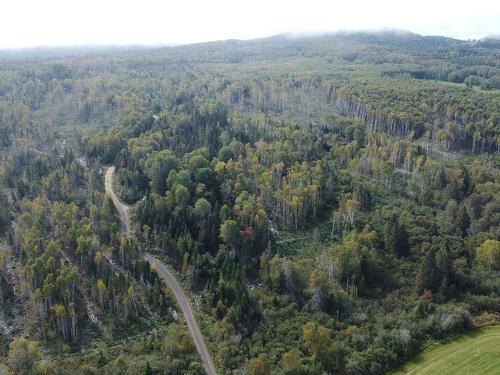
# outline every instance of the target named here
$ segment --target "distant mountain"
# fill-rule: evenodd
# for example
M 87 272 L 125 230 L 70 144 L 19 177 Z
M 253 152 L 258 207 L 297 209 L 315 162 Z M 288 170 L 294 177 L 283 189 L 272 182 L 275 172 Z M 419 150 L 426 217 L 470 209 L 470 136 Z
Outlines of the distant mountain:
M 455 39 L 439 36 L 424 36 L 405 30 L 390 29 L 377 31 L 341 31 L 329 33 L 305 34 L 280 34 L 269 37 L 246 40 L 231 39 L 174 46 L 152 46 L 144 45 L 116 46 L 111 45 L 105 46 L 77 46 L 43 47 L 11 49 L 0 49 L 0 59 L 18 59 L 48 57 L 74 57 L 132 53 L 148 50 L 173 51 L 190 51 L 205 52 L 217 50 L 221 51 L 237 48 L 240 53 L 244 52 L 254 55 L 264 51 L 278 48 L 277 52 L 295 54 L 298 49 L 320 44 L 327 48 L 346 43 L 355 43 L 391 46 L 411 51 L 416 48 L 422 50 L 435 48 L 463 42 Z
M 486 41 L 493 40 L 500 41 L 500 34 L 491 34 L 493 35 L 489 35 L 481 39 L 481 41 Z

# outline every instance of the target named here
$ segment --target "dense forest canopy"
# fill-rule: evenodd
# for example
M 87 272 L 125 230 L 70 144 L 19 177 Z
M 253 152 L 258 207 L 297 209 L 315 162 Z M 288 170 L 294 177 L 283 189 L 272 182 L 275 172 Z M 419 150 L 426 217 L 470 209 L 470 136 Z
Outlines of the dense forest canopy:
M 173 269 L 191 298 L 219 374 L 383 374 L 398 367 L 432 341 L 500 320 L 500 168 L 500 42 L 493 40 L 467 41 L 390 32 L 341 34 L 296 38 L 282 36 L 250 41 L 226 41 L 170 48 L 51 50 L 0 53 L 0 373 L 31 374 L 179 374 L 205 373 L 173 297 L 143 257 L 146 252 L 154 253 Z M 111 198 L 104 191 L 104 171 L 115 165 L 114 190 L 131 207 L 132 235 L 123 235 Z

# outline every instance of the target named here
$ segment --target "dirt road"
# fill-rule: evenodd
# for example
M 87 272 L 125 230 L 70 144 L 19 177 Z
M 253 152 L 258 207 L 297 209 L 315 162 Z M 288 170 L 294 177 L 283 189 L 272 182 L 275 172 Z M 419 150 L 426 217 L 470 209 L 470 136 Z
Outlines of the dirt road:
M 186 322 L 193 338 L 198 352 L 201 358 L 206 371 L 208 375 L 215 375 L 216 371 L 200 330 L 198 326 L 188 301 L 181 287 L 175 278 L 161 261 L 149 254 L 145 254 L 145 259 L 152 265 L 163 281 L 172 291 L 185 317 Z
M 216 371 L 212 360 L 207 348 L 200 330 L 196 322 L 194 315 L 187 299 L 179 283 L 164 264 L 156 258 L 150 254 L 145 254 L 145 259 L 151 264 L 163 281 L 172 291 L 185 317 L 186 322 L 191 333 L 192 337 L 205 369 L 207 375 L 216 375 Z M 122 232 L 128 235 L 130 232 L 130 221 L 128 213 L 129 207 L 120 201 L 113 190 L 112 181 L 113 175 L 115 168 L 111 167 L 107 169 L 105 176 L 105 190 L 110 196 L 118 212 L 122 225 Z
M 130 233 L 130 222 L 128 213 L 129 207 L 120 201 L 119 199 L 113 191 L 112 180 L 115 167 L 109 167 L 106 172 L 105 177 L 105 190 L 110 196 L 118 212 L 120 219 L 122 232 L 129 236 Z

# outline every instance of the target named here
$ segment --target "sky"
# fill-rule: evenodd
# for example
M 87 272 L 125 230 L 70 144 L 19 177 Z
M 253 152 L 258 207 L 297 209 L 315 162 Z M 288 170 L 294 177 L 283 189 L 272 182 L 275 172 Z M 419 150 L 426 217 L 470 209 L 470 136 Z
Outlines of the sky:
M 355 30 L 403 29 L 425 35 L 440 35 L 463 39 L 478 39 L 485 36 L 500 34 L 500 0 L 476 0 L 472 1 L 456 0 L 343 0 L 304 0 L 300 1 L 288 0 L 139 0 L 0 0 L 0 49 L 43 46 L 104 45 L 127 45 L 136 44 L 157 45 L 182 44 L 225 39 L 249 39 L 285 33 L 296 34 L 305 34 Z

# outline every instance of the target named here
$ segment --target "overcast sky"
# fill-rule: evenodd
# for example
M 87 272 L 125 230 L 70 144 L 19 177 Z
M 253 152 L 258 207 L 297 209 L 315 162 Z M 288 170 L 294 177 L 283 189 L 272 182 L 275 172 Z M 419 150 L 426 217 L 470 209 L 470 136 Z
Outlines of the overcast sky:
M 202 1 L 186 0 L 0 0 L 0 48 L 67 45 L 152 44 L 180 44 L 232 38 L 245 39 L 274 35 L 280 33 L 305 33 L 344 30 L 374 30 L 384 28 L 404 29 L 426 35 L 443 35 L 462 39 L 479 38 L 493 34 L 500 34 L 500 0 L 476 0 L 472 1 L 454 0 L 343 0 L 305 0 L 301 1 L 287 0 L 208 0 Z

